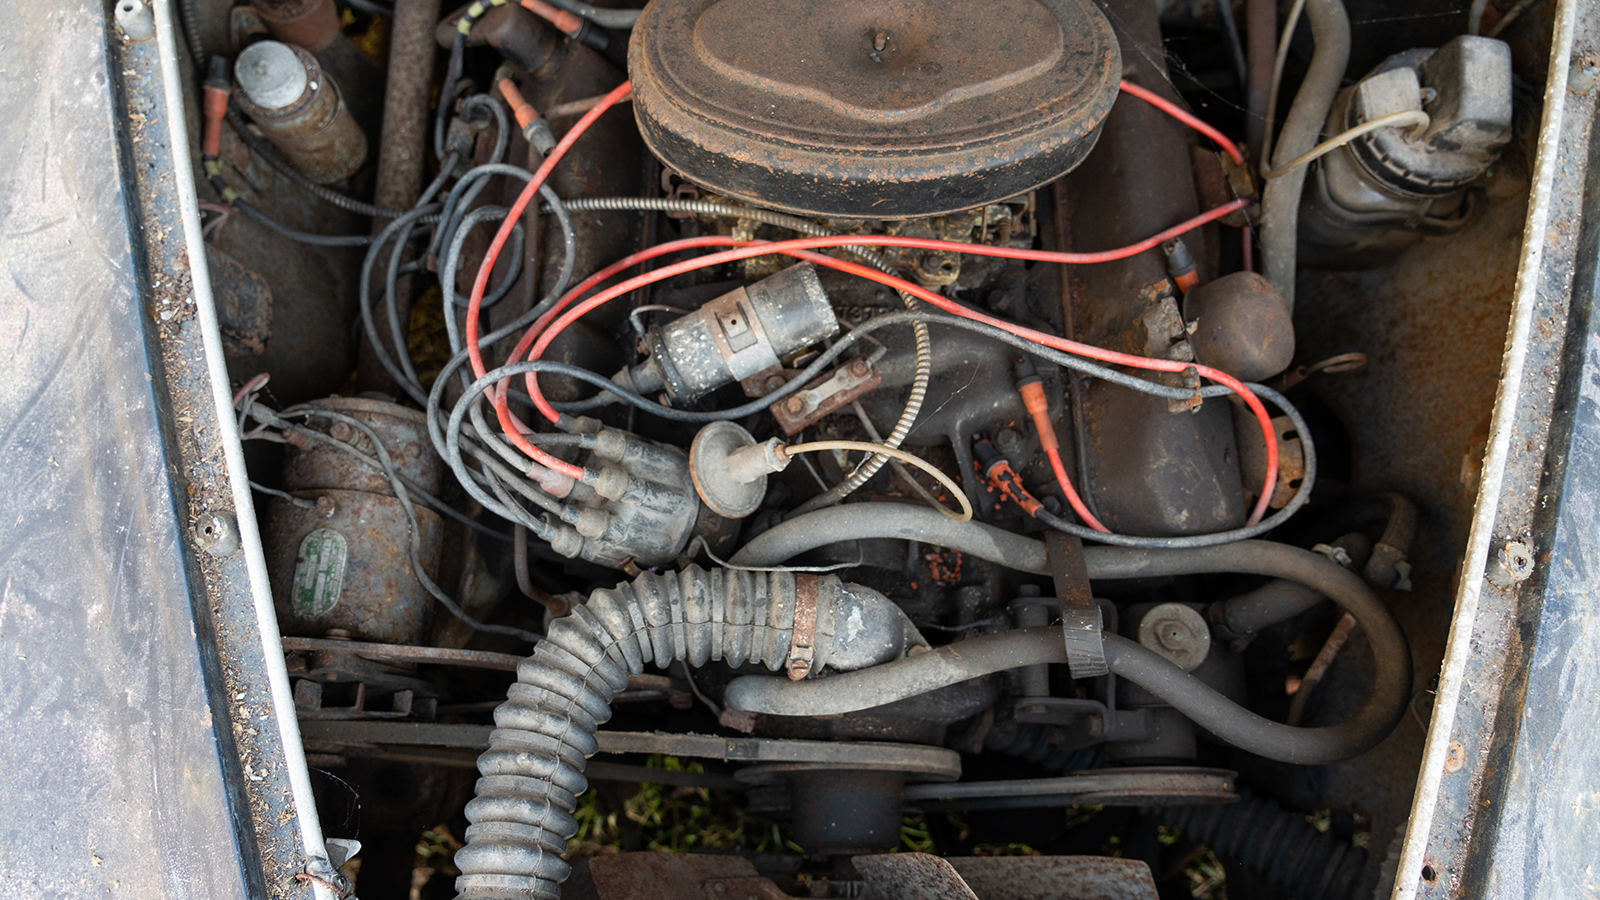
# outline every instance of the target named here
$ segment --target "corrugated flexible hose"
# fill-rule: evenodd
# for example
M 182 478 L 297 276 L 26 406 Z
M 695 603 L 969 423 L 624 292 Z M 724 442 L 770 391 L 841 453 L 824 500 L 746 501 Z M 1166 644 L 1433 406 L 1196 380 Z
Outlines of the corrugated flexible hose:
M 696 667 L 717 659 L 734 666 L 758 662 L 776 671 L 809 654 L 809 670 L 862 668 L 898 658 L 919 638 L 895 605 L 873 590 L 841 582 L 837 577 L 778 572 L 762 573 L 691 566 L 679 573 L 645 574 L 629 583 L 593 592 L 587 602 L 553 623 L 547 636 L 519 666 L 518 679 L 494 714 L 496 729 L 478 763 L 480 774 L 475 797 L 467 806 L 466 846 L 456 854 L 458 900 L 556 900 L 571 867 L 561 858 L 578 825 L 573 815 L 578 796 L 586 789 L 585 760 L 598 750 L 595 732 L 610 716 L 610 701 L 647 665 L 666 666 L 681 659 Z M 797 599 L 802 612 L 799 639 L 795 636 Z

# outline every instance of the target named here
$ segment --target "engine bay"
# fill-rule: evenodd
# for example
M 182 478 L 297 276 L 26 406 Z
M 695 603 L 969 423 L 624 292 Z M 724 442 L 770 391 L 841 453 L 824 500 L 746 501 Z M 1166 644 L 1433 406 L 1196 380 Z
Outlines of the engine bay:
M 330 858 L 291 887 L 373 898 L 897 897 L 1389 897 L 1397 877 L 1484 452 L 1532 173 L 1550 21 L 1530 4 L 1477 4 L 1468 28 L 1430 6 L 1366 0 L 1194 4 L 1128 0 L 777 2 L 770 0 L 652 0 L 641 9 L 562 0 L 440 5 L 439 0 L 188 0 L 179 5 L 206 260 L 254 505 L 253 528 L 201 514 L 197 543 L 221 558 L 258 533 L 303 757 Z M 1533 551 L 1506 543 L 1487 573 L 1496 585 L 1526 579 Z M 148 7 L 118 0 L 115 18 L 133 47 Z

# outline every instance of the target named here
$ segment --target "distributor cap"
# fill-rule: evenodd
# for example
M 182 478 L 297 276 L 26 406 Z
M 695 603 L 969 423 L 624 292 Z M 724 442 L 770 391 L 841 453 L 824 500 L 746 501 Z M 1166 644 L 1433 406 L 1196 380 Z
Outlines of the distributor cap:
M 663 162 L 705 188 L 755 204 L 816 216 L 884 219 L 932 216 L 1003 200 L 1040 186 L 1071 170 L 1088 154 L 1117 95 L 1121 64 L 1117 40 L 1104 16 L 1087 0 L 652 0 L 633 31 L 629 62 L 637 121 L 648 146 Z

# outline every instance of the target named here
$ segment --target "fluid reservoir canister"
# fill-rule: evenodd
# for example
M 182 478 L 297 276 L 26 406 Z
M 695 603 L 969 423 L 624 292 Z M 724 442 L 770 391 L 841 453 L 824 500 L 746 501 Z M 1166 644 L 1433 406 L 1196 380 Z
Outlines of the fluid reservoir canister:
M 420 642 L 427 620 L 431 597 L 416 577 L 411 564 L 411 521 L 402 503 L 395 496 L 389 477 L 329 443 L 291 431 L 281 488 L 295 499 L 272 497 L 265 507 L 263 540 L 280 628 L 286 635 L 319 636 L 341 628 L 354 640 L 404 644 Z M 378 436 L 398 473 L 433 494 L 439 491 L 443 464 L 433 450 L 423 413 L 383 401 L 333 396 L 307 405 L 362 422 Z M 436 577 L 442 538 L 441 520 L 435 512 L 414 501 L 423 570 L 432 578 Z M 370 456 L 377 455 L 367 434 L 346 422 L 315 415 L 305 419 L 306 427 L 353 446 Z
M 337 85 L 306 49 L 274 41 L 258 41 L 240 53 L 234 67 L 236 87 L 234 95 L 241 109 L 282 152 L 297 169 L 319 184 L 327 184 L 349 177 L 361 167 L 367 157 L 367 138 L 346 108 Z

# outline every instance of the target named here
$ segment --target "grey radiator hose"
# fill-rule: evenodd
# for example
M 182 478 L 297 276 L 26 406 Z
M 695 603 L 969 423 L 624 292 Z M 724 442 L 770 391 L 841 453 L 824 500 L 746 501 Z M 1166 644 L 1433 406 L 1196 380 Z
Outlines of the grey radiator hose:
M 1272 166 L 1280 166 L 1315 147 L 1348 65 L 1351 43 L 1349 20 L 1341 0 L 1306 0 L 1305 12 L 1311 26 L 1315 47 L 1310 65 L 1274 145 Z M 1266 183 L 1261 204 L 1261 240 L 1264 275 L 1279 292 L 1292 315 L 1295 302 L 1295 282 L 1299 203 L 1309 168 L 1302 166 Z
M 648 664 L 664 666 L 681 659 L 696 667 L 717 659 L 736 667 L 748 663 L 815 673 L 825 666 L 845 671 L 899 659 L 919 637 L 895 604 L 871 589 L 842 583 L 836 576 L 701 569 L 693 565 L 680 573 L 647 574 L 613 589 L 602 589 L 552 625 L 548 635 L 518 667 L 518 679 L 495 712 L 489 748 L 479 757 L 476 796 L 467 806 L 466 846 L 456 854 L 458 900 L 556 900 L 571 867 L 560 857 L 578 826 L 572 812 L 587 783 L 583 775 L 587 757 L 598 751 L 595 732 L 610 716 L 610 701 Z M 803 611 L 796 636 L 796 600 Z
M 826 508 L 787 520 L 752 539 L 731 558 L 730 563 L 737 566 L 762 567 L 778 565 L 805 552 L 846 539 L 888 538 L 917 541 L 956 550 L 1027 573 L 1049 574 L 1043 543 L 978 521 L 958 522 L 935 510 L 898 503 L 867 502 Z
M 1408 643 L 1392 615 L 1360 577 L 1312 551 L 1264 541 L 1249 541 L 1185 551 L 1107 547 L 1085 548 L 1090 578 L 1131 578 L 1198 573 L 1243 572 L 1293 579 L 1327 596 L 1354 616 L 1367 635 L 1375 661 L 1374 686 L 1363 708 L 1340 724 L 1322 728 L 1300 728 L 1273 722 L 1246 710 L 1157 654 L 1125 638 L 1107 633 L 1104 644 L 1110 671 L 1147 689 L 1222 740 L 1267 758 L 1298 764 L 1326 763 L 1358 756 L 1387 736 L 1403 715 L 1410 693 L 1412 666 Z M 725 703 L 732 708 L 768 714 L 806 716 L 839 714 L 877 706 L 985 674 L 1032 664 L 1065 661 L 1064 643 L 1059 628 L 1030 628 L 977 638 L 859 672 L 796 684 L 752 675 L 735 679 L 726 690 Z

